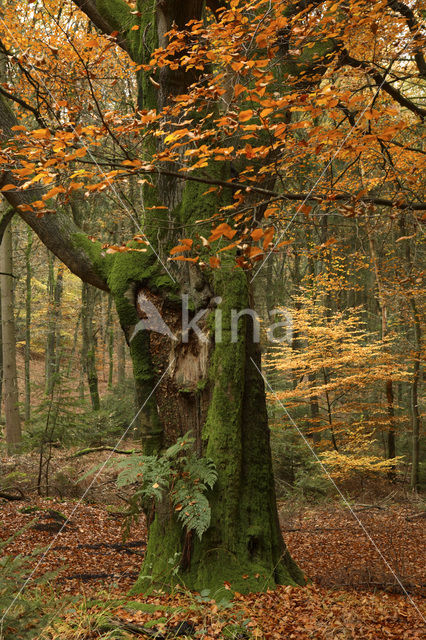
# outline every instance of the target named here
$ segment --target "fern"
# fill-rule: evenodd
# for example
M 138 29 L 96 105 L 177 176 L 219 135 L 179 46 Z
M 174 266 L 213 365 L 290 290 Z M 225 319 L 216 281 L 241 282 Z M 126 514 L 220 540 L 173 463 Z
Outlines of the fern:
M 149 500 L 160 501 L 166 492 L 170 494 L 170 499 L 179 519 L 188 530 L 193 530 L 200 538 L 210 525 L 211 511 L 206 495 L 207 491 L 213 487 L 217 479 L 217 473 L 213 461 L 205 458 L 197 458 L 193 451 L 193 439 L 187 434 L 170 447 L 160 456 L 142 456 L 134 454 L 116 464 L 116 468 L 120 470 L 117 480 L 118 487 L 136 484 L 137 486 L 129 502 L 130 506 L 128 515 L 131 519 L 135 519 Z

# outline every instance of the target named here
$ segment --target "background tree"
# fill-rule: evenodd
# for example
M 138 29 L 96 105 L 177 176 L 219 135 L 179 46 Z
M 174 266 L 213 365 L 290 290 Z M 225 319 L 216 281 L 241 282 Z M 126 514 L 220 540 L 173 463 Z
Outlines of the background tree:
M 0 250 L 0 273 L 2 337 L 3 386 L 5 414 L 5 433 L 8 452 L 13 453 L 18 450 L 21 440 L 21 424 L 19 412 L 19 405 L 16 362 L 16 344 L 13 289 L 13 281 L 12 232 L 10 223 L 4 232 Z

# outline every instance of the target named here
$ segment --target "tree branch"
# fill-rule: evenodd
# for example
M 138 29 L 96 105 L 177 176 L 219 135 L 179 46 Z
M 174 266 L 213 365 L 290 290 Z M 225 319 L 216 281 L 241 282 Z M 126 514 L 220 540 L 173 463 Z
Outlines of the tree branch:
M 414 38 L 418 44 L 414 51 L 414 58 L 419 72 L 422 77 L 426 78 L 426 62 L 423 53 L 423 39 L 420 33 L 420 26 L 411 8 L 404 3 L 398 0 L 388 0 L 388 6 L 394 11 L 403 16 L 406 20 L 407 26 Z
M 73 0 L 74 4 L 80 8 L 97 28 L 105 35 L 109 35 L 115 31 L 119 32 L 116 38 L 117 45 L 131 56 L 130 48 L 125 34 L 135 23 L 129 7 L 123 0 L 108 0 L 108 2 L 103 2 L 100 0 Z
M 320 194 L 301 192 L 297 193 L 291 192 L 287 192 L 281 193 L 249 184 L 232 181 L 233 182 L 223 180 L 194 175 L 193 174 L 163 169 L 154 168 L 148 169 L 135 170 L 123 175 L 158 175 L 167 176 L 180 179 L 184 181 L 191 181 L 209 185 L 218 186 L 234 190 L 239 189 L 246 192 L 257 193 L 273 199 L 278 199 L 294 201 L 314 201 L 318 202 L 327 201 L 350 201 L 356 198 L 356 194 L 340 194 L 326 193 Z M 395 208 L 401 210 L 406 210 L 421 211 L 426 210 L 426 202 L 408 203 L 377 197 L 372 194 L 368 195 L 360 199 L 361 202 L 373 204 L 380 206 Z M 119 168 L 123 168 L 122 164 L 112 162 L 110 163 L 96 163 L 97 167 L 104 166 Z M 96 164 L 91 161 L 79 160 L 82 164 Z
M 20 105 L 26 110 L 32 113 L 39 125 L 43 128 L 47 127 L 46 123 L 41 116 L 38 110 L 30 105 L 22 99 L 17 96 L 10 93 L 1 87 L 0 88 L 0 93 L 4 96 Z
M 426 116 L 426 109 L 422 108 L 401 94 L 401 92 L 385 80 L 385 76 L 384 76 L 376 70 L 368 63 L 351 57 L 347 51 L 343 48 L 340 58 L 340 62 L 343 66 L 346 65 L 356 68 L 361 68 L 375 81 L 376 85 L 385 91 L 397 102 L 417 115 L 423 120 Z
M 12 219 L 15 213 L 14 207 L 10 207 L 4 214 L 1 219 L 0 224 L 0 246 L 2 243 L 3 237 L 6 229 L 9 223 Z M 11 275 L 13 274 L 9 274 L 7 275 Z
M 85 236 L 68 215 L 60 209 L 54 214 L 47 214 L 40 218 L 33 212 L 28 212 L 20 210 L 20 205 L 27 204 L 41 199 L 44 193 L 42 188 L 37 187 L 29 191 L 19 190 L 19 183 L 14 175 L 9 171 L 2 171 L 0 175 L 0 189 L 7 184 L 16 184 L 17 189 L 9 190 L 2 193 L 11 206 L 20 216 L 35 232 L 46 246 L 74 273 L 84 281 L 89 283 L 100 289 L 108 291 L 108 286 L 105 279 L 100 270 L 99 266 L 90 254 L 78 244 L 77 239 Z M 0 140 L 9 140 L 15 135 L 11 128 L 18 124 L 17 118 L 3 96 L 0 93 L 0 127 L 1 131 Z M 4 223 L 6 227 L 8 222 L 3 219 L 0 226 Z

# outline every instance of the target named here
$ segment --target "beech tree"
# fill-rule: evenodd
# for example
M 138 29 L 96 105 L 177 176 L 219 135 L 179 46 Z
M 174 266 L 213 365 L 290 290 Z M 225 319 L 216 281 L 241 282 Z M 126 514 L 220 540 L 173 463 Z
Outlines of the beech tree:
M 144 575 L 155 583 L 184 582 L 189 588 L 217 590 L 225 586 L 244 593 L 280 584 L 303 584 L 305 579 L 286 548 L 279 528 L 272 472 L 264 383 L 260 370 L 260 351 L 249 310 L 253 304 L 249 268 L 284 243 L 274 240 L 274 220 L 295 202 L 300 205 L 290 216 L 311 215 L 313 207 L 346 206 L 351 216 L 361 214 L 369 207 L 397 207 L 414 215 L 426 206 L 397 182 L 401 168 L 392 157 L 394 180 L 379 168 L 368 174 L 371 144 L 389 156 L 388 139 L 404 130 L 403 146 L 411 147 L 416 128 L 425 113 L 402 77 L 388 81 L 381 64 L 390 56 L 386 34 L 395 11 L 404 24 L 411 67 L 420 76 L 425 72 L 417 15 L 403 3 L 379 2 L 385 11 L 377 68 L 365 58 L 369 39 L 353 41 L 347 18 L 353 28 L 364 15 L 363 29 L 375 40 L 380 14 L 364 2 L 270 2 L 141 0 L 135 4 L 119 0 L 74 0 L 93 25 L 91 33 L 81 37 L 82 49 L 78 50 L 66 30 L 64 41 L 82 72 L 86 96 L 98 121 L 79 124 L 83 107 L 58 96 L 68 91 L 67 82 L 57 81 L 58 71 L 67 72 L 60 46 L 48 39 L 46 46 L 56 70 L 42 82 L 25 56 L 39 55 L 39 64 L 46 64 L 46 53 L 18 52 L 16 42 L 3 28 L 3 50 L 18 70 L 19 87 L 36 82 L 29 95 L 8 85 L 0 89 L 0 120 L 3 148 L 0 187 L 5 197 L 51 251 L 84 281 L 112 294 L 132 358 L 144 452 L 155 455 L 191 431 L 196 454 L 213 460 L 219 477 L 209 496 L 212 522 L 200 540 L 181 527 L 168 496 L 148 508 L 149 537 L 139 588 L 145 587 Z M 125 245 L 108 245 L 84 234 L 62 206 L 82 187 L 93 197 L 122 180 L 139 180 L 142 187 L 141 210 L 142 232 Z M 109 85 L 96 82 L 113 49 L 121 59 L 130 58 L 128 73 L 136 73 L 137 109 L 127 114 L 101 106 Z M 323 161 L 332 173 L 331 188 L 317 193 L 296 191 L 308 159 L 316 159 L 317 178 Z M 155 306 L 178 341 L 150 330 L 136 331 L 149 303 Z M 43 9 L 58 33 L 65 29 L 58 25 L 67 11 L 68 29 L 76 28 L 79 18 L 63 4 L 60 17 L 54 3 L 44 2 Z M 191 318 L 195 318 L 206 339 L 183 331 L 181 293 L 188 296 Z M 336 143 L 344 145 L 349 131 L 356 137 L 345 148 L 337 178 L 333 161 Z M 386 97 L 366 115 L 361 104 L 370 90 Z M 381 131 L 374 135 L 357 126 L 356 113 Z M 401 126 L 389 131 L 389 118 L 401 113 Z M 326 107 L 329 119 L 321 129 L 317 122 Z M 240 314 L 236 339 L 231 326 L 235 314 Z M 213 330 L 216 317 L 221 319 L 221 336 Z M 366 151 L 365 165 L 352 161 Z M 332 83 L 338 70 L 342 73 L 339 87 Z M 123 88 L 123 102 L 131 100 L 131 93 Z M 356 70 L 353 85 L 346 69 Z M 333 109 L 343 118 L 337 126 Z M 100 144 L 105 143 L 104 156 L 99 155 Z M 61 172 L 70 177 L 64 186 Z

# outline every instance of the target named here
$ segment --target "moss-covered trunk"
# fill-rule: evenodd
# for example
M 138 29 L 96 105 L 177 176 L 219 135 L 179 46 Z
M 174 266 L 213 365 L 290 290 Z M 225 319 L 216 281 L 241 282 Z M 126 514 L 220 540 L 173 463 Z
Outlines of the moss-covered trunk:
M 230 311 L 248 308 L 248 289 L 245 275 L 241 272 L 224 270 L 215 278 L 214 293 L 223 299 L 218 309 L 223 313 L 222 342 L 212 345 L 208 376 L 209 394 L 206 420 L 201 426 L 202 453 L 214 461 L 219 475 L 210 497 L 212 516 L 210 527 L 201 540 L 181 530 L 179 525 L 172 524 L 168 510 L 158 512 L 150 528 L 149 540 L 142 574 L 147 573 L 156 581 L 167 583 L 173 578 L 196 590 L 209 589 L 212 595 L 229 583 L 232 589 L 241 592 L 262 590 L 277 584 L 302 583 L 303 577 L 286 550 L 279 528 L 272 471 L 264 385 L 258 370 L 260 363 L 259 346 L 253 342 L 251 321 L 248 316 L 241 317 L 237 342 L 231 342 Z
M 240 316 L 237 333 L 231 331 L 232 315 L 250 307 L 248 278 L 245 273 L 232 266 L 218 270 L 205 286 L 209 296 L 200 300 L 189 286 L 189 299 L 193 295 L 193 314 L 205 310 L 197 324 L 208 338 L 204 343 L 191 331 L 187 343 L 181 340 L 181 308 L 177 290 L 160 275 L 160 267 L 145 256 L 128 254 L 115 261 L 114 275 L 109 281 L 130 346 L 141 407 L 143 439 L 146 453 L 158 452 L 189 431 L 194 435 L 196 453 L 214 460 L 219 479 L 208 497 L 211 508 L 211 525 L 201 539 L 181 527 L 167 497 L 149 513 L 149 538 L 141 575 L 134 589 L 143 591 L 152 584 L 165 587 L 176 582 L 196 590 L 209 589 L 212 595 L 228 587 L 239 592 L 256 591 L 282 584 L 302 584 L 303 576 L 286 550 L 279 527 L 273 479 L 264 385 L 260 372 L 260 349 L 253 337 L 252 318 L 246 313 Z M 148 296 L 177 340 L 145 329 L 133 334 L 138 318 L 137 306 L 140 296 Z M 139 265 L 136 270 L 129 267 L 130 260 Z M 121 258 L 122 269 L 117 268 Z

